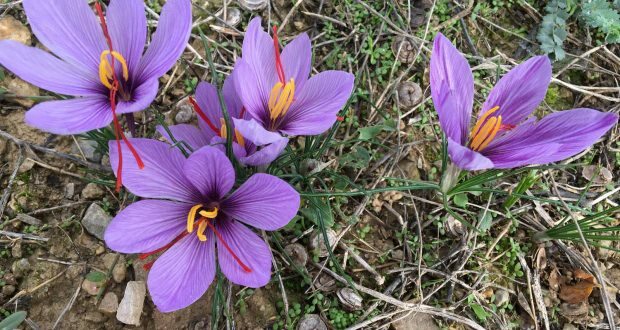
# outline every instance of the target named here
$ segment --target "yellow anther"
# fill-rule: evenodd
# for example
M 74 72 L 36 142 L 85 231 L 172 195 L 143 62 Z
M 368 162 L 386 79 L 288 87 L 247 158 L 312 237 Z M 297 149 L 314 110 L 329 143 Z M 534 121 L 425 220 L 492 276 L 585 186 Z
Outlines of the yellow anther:
M 473 138 L 478 132 L 478 131 L 482 125 L 488 117 L 499 109 L 499 106 L 496 106 L 490 109 L 484 114 L 482 116 L 476 123 L 474 127 L 470 133 L 470 136 Z
M 220 118 L 220 137 L 225 138 L 227 137 L 227 129 L 226 124 L 224 118 Z
M 236 129 L 235 130 L 235 137 L 237 142 L 241 147 L 245 147 L 245 142 L 243 137 L 240 132 Z
M 200 223 L 198 227 L 197 234 L 199 240 L 203 242 L 207 240 L 207 238 L 205 234 L 204 234 L 207 227 L 207 221 L 209 220 L 205 220 L 201 222 Z
M 479 146 L 484 142 L 494 129 L 496 125 L 497 121 L 497 117 L 491 117 L 482 127 L 473 138 L 470 146 L 472 150 L 477 151 L 479 151 Z
M 122 75 L 125 81 L 127 81 L 129 77 L 128 67 L 126 61 L 123 56 L 119 53 L 115 51 L 111 52 L 108 50 L 106 50 L 101 53 L 100 57 L 99 72 L 99 78 L 103 85 L 110 89 L 112 88 L 111 80 L 113 80 L 113 69 L 108 58 L 110 55 L 120 63 L 122 68 Z
M 198 213 L 202 216 L 206 218 L 211 219 L 216 218 L 218 214 L 218 209 L 216 206 L 214 209 L 210 211 L 202 210 Z
M 196 214 L 200 208 L 204 205 L 200 204 L 196 204 L 198 205 L 194 205 L 190 210 L 188 214 L 187 223 L 187 230 L 190 234 L 193 231 Z
M 224 118 L 220 118 L 220 137 L 225 138 L 227 137 L 227 127 Z M 236 141 L 241 147 L 245 147 L 245 142 L 243 137 L 240 132 L 236 129 L 234 131 Z
M 478 151 L 481 151 L 487 147 L 493 140 L 500 129 L 501 128 L 502 116 L 498 116 L 497 119 L 495 126 L 489 135 L 481 146 L 479 146 Z
M 270 112 L 270 118 L 273 120 L 279 117 L 284 116 L 289 109 L 292 103 L 294 98 L 295 88 L 295 84 L 293 78 L 285 85 L 278 81 L 274 86 L 271 91 L 270 96 L 268 103 L 269 108 Z

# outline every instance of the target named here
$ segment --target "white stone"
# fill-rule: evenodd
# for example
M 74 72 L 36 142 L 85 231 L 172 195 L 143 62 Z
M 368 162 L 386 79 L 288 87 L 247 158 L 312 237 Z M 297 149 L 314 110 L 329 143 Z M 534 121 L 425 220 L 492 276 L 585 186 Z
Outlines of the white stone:
M 140 326 L 140 319 L 144 304 L 146 292 L 146 287 L 144 281 L 131 281 L 127 283 L 124 295 L 119 305 L 116 316 L 117 320 L 125 324 Z

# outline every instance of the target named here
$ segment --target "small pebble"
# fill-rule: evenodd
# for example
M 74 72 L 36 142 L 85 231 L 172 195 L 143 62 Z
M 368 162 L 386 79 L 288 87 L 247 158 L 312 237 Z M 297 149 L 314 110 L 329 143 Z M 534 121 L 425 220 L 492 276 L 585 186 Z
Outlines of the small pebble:
M 83 279 L 85 280 L 82 283 L 82 289 L 88 293 L 90 295 L 94 296 L 98 294 L 100 289 L 103 284 L 104 283 L 99 283 L 93 282 L 87 279 Z
M 2 287 L 2 291 L 1 291 L 4 296 L 7 297 L 11 296 L 16 290 L 16 287 L 12 285 L 6 285 Z
M 116 294 L 112 292 L 107 292 L 104 296 L 99 306 L 99 311 L 110 314 L 116 313 L 118 309 L 119 303 L 118 298 Z
M 12 265 L 12 273 L 16 276 L 14 277 L 19 278 L 26 274 L 25 273 L 29 271 L 31 267 L 30 263 L 27 258 L 22 258 L 22 259 L 15 261 Z
M 82 192 L 82 197 L 85 199 L 98 199 L 102 198 L 105 194 L 105 191 L 98 185 L 94 183 L 88 183 Z
M 131 281 L 127 283 L 124 295 L 120 303 L 116 316 L 117 320 L 125 324 L 132 325 L 140 325 L 140 317 L 142 313 L 146 291 L 145 283 L 141 281 Z

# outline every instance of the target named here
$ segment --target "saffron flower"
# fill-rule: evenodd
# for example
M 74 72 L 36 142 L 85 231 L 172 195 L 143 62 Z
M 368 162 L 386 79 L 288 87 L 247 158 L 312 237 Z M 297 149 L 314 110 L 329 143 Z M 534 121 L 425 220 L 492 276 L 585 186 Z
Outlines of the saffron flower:
M 296 215 L 300 202 L 300 196 L 293 187 L 279 178 L 266 174 L 254 174 L 237 189 L 231 192 L 235 181 L 235 173 L 232 165 L 223 152 L 214 147 L 206 146 L 194 152 L 186 159 L 178 149 L 163 142 L 147 139 L 129 139 L 140 152 L 146 166 L 141 171 L 133 159 L 128 160 L 123 167 L 123 182 L 130 192 L 145 199 L 132 204 L 117 214 L 107 228 L 105 235 L 106 244 L 113 250 L 124 253 L 142 253 L 141 259 L 165 251 L 152 264 L 147 283 L 153 301 L 160 311 L 169 312 L 183 308 L 198 300 L 206 291 L 216 275 L 216 254 L 221 271 L 233 283 L 255 288 L 267 285 L 271 276 L 272 254 L 267 244 L 246 225 L 265 230 L 275 230 L 284 226 Z M 115 143 L 110 142 L 110 159 L 115 162 L 119 152 Z M 128 148 L 124 142 L 121 148 Z
M 273 131 L 292 136 L 301 135 L 318 135 L 330 128 L 337 119 L 337 113 L 344 105 L 352 93 L 354 82 L 354 75 L 343 71 L 324 71 L 309 78 L 311 67 L 311 43 L 307 34 L 303 33 L 286 45 L 281 54 L 275 27 L 273 40 L 262 28 L 260 16 L 251 21 L 245 34 L 242 49 L 242 57 L 237 62 L 236 69 L 239 78 L 235 80 L 238 93 L 246 110 L 253 119 L 249 121 L 235 120 L 236 128 L 245 136 L 250 132 L 259 137 Z
M 196 150 L 205 145 L 212 145 L 225 151 L 227 129 L 216 88 L 207 82 L 200 82 L 196 90 L 196 100 L 189 99 L 198 115 L 198 128 L 192 125 L 185 124 L 173 125 L 168 127 L 172 136 L 177 142 L 184 141 L 192 150 Z M 253 166 L 265 165 L 271 163 L 279 154 L 289 141 L 278 133 L 268 132 L 257 137 L 250 124 L 250 131 L 244 131 L 245 135 L 238 130 L 233 121 L 233 151 L 236 158 L 241 164 Z M 226 108 L 232 119 L 237 120 L 248 119 L 249 116 L 240 102 L 234 86 L 235 71 L 225 80 L 222 90 Z M 156 130 L 172 144 L 172 139 L 162 126 L 158 126 Z
M 110 0 L 105 20 L 97 2 L 98 18 L 85 0 L 56 0 L 52 1 L 24 0 L 23 5 L 33 32 L 39 41 L 51 51 L 53 55 L 35 47 L 29 47 L 15 41 L 0 41 L 0 64 L 28 82 L 41 88 L 60 94 L 76 96 L 72 99 L 43 102 L 35 106 L 26 113 L 25 121 L 30 125 L 55 134 L 76 134 L 104 127 L 110 124 L 116 116 L 112 108 L 111 99 L 116 107 L 115 112 L 120 114 L 137 112 L 147 108 L 154 99 L 158 90 L 158 78 L 171 68 L 183 51 L 188 40 L 191 28 L 191 4 L 189 0 L 168 0 L 162 10 L 157 30 L 153 35 L 148 49 L 144 52 L 147 30 L 144 2 L 140 0 Z
M 501 78 L 492 90 L 484 103 L 473 128 L 470 127 L 472 108 L 474 99 L 474 82 L 472 73 L 467 61 L 444 35 L 438 34 L 435 39 L 430 62 L 430 78 L 432 99 L 439 117 L 440 124 L 448 141 L 448 150 L 451 160 L 458 168 L 466 170 L 479 170 L 491 168 L 512 168 L 534 164 L 544 164 L 562 160 L 581 152 L 593 144 L 612 127 L 618 122 L 618 115 L 585 108 L 561 111 L 550 114 L 539 120 L 531 114 L 544 98 L 551 79 L 551 64 L 547 56 L 536 56 L 517 66 Z

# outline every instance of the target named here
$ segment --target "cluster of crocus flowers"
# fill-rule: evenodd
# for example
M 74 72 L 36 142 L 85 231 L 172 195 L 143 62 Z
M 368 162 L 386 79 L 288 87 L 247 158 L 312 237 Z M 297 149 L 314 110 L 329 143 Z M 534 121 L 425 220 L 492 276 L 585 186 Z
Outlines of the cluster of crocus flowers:
M 288 139 L 276 133 L 269 132 L 258 137 L 253 134 L 256 130 L 250 122 L 248 126 L 244 120 L 250 117 L 241 103 L 234 85 L 234 80 L 237 72 L 233 71 L 223 84 L 222 93 L 226 109 L 232 119 L 231 125 L 233 132 L 233 153 L 237 160 L 244 165 L 257 166 L 269 164 L 277 157 L 288 142 Z M 198 127 L 187 124 L 182 124 L 169 126 L 167 131 L 162 125 L 157 127 L 158 132 L 170 142 L 181 142 L 192 150 L 196 150 L 205 145 L 212 145 L 224 151 L 228 129 L 223 114 L 216 87 L 206 82 L 200 82 L 196 88 L 195 101 L 192 97 L 189 100 L 198 115 Z M 242 121 L 238 129 L 236 123 Z
M 147 283 L 152 300 L 160 311 L 167 312 L 183 308 L 198 300 L 206 291 L 216 275 L 216 259 L 223 274 L 234 283 L 250 287 L 260 287 L 266 285 L 271 277 L 272 254 L 268 245 L 246 225 L 265 230 L 276 230 L 286 225 L 297 213 L 300 203 L 300 196 L 293 187 L 279 178 L 266 174 L 254 174 L 235 190 L 235 172 L 231 163 L 222 151 L 214 147 L 206 146 L 196 150 L 186 159 L 180 150 L 162 142 L 146 139 L 130 139 L 132 144 L 140 151 L 145 167 L 141 170 L 133 159 L 126 161 L 122 175 L 124 184 L 129 191 L 143 199 L 128 206 L 113 219 L 105 233 L 106 244 L 112 249 L 124 253 L 141 253 L 140 258 L 157 258 L 146 267 L 150 268 Z M 110 161 L 116 161 L 120 152 L 115 143 L 110 142 Z M 124 141 L 121 148 L 128 148 Z
M 479 170 L 493 168 L 512 168 L 535 164 L 544 164 L 562 160 L 581 152 L 593 144 L 618 122 L 618 115 L 585 108 L 560 111 L 548 115 L 539 120 L 531 114 L 543 100 L 551 79 L 551 64 L 547 56 L 536 56 L 515 67 L 499 80 L 486 99 L 472 129 L 471 118 L 474 101 L 474 82 L 472 73 L 467 61 L 444 35 L 438 34 L 435 39 L 431 57 L 430 72 L 431 94 L 440 123 L 448 141 L 448 150 L 451 161 L 459 168 L 466 170 Z

